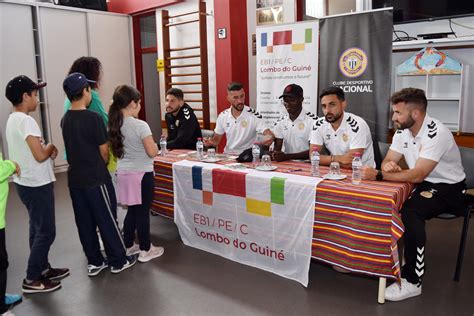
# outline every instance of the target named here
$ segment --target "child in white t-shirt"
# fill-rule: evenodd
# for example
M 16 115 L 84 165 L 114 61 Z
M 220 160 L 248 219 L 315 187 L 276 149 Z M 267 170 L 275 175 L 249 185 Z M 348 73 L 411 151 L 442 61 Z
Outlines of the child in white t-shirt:
M 6 124 L 6 136 L 9 152 L 9 158 L 17 162 L 21 169 L 21 176 L 15 175 L 13 179 L 20 198 L 28 210 L 30 227 L 30 255 L 28 261 L 27 274 L 22 285 L 22 292 L 29 293 L 50 292 L 60 288 L 61 284 L 58 280 L 69 275 L 69 268 L 51 268 L 48 258 L 48 253 L 56 235 L 55 220 L 54 189 L 52 182 L 56 181 L 51 161 L 57 157 L 57 148 L 52 144 L 44 144 L 41 131 L 38 125 L 29 113 L 35 111 L 38 105 L 38 90 L 46 85 L 46 83 L 36 83 L 26 76 L 21 75 L 14 78 L 7 84 L 5 95 L 12 104 L 14 108 Z

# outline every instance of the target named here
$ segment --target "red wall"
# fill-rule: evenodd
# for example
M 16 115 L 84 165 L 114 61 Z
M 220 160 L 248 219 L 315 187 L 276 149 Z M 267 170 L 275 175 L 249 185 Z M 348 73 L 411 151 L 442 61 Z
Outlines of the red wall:
M 219 0 L 214 2 L 215 31 L 216 73 L 216 78 L 217 112 L 219 113 L 229 107 L 229 103 L 226 99 L 227 91 L 227 84 L 233 81 L 241 82 L 244 86 L 247 93 L 249 89 L 248 70 L 248 58 L 246 5 L 246 1 L 240 0 Z M 227 38 L 223 39 L 218 39 L 216 31 L 221 28 L 226 28 L 227 34 Z M 248 95 L 245 102 L 248 104 Z
M 183 1 L 185 0 L 111 0 L 108 3 L 108 11 L 113 12 L 127 14 L 135 14 L 141 12 L 143 12 L 160 7 L 172 5 Z

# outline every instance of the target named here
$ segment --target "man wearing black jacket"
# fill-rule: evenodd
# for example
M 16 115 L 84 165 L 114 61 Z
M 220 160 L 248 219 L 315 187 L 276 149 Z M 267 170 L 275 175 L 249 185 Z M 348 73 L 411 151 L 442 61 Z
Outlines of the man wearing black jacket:
M 184 102 L 182 90 L 175 88 L 171 88 L 167 91 L 166 98 L 166 113 L 165 118 L 168 130 L 167 145 L 167 149 L 195 149 L 197 140 L 198 138 L 202 137 L 200 126 L 196 116 L 192 108 Z

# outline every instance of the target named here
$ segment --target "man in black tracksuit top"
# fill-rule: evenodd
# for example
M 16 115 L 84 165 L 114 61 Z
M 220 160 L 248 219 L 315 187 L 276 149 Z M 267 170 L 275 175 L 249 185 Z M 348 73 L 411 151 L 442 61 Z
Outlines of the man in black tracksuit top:
M 168 131 L 167 144 L 167 149 L 195 149 L 197 140 L 198 138 L 202 137 L 200 126 L 196 116 L 192 108 L 184 102 L 183 93 L 180 89 L 172 88 L 167 91 L 166 100 L 166 113 L 165 118 Z

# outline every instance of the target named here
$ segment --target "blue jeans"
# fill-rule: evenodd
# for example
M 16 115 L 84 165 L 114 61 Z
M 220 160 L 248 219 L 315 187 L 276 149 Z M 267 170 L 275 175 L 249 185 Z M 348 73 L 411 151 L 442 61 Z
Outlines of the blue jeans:
M 45 185 L 37 187 L 29 187 L 15 184 L 19 197 L 28 210 L 29 216 L 30 231 L 29 233 L 30 255 L 28 260 L 27 273 L 26 279 L 34 281 L 41 279 L 41 273 L 50 267 L 48 257 L 50 247 L 54 241 L 56 236 L 55 219 L 54 190 L 53 182 Z

